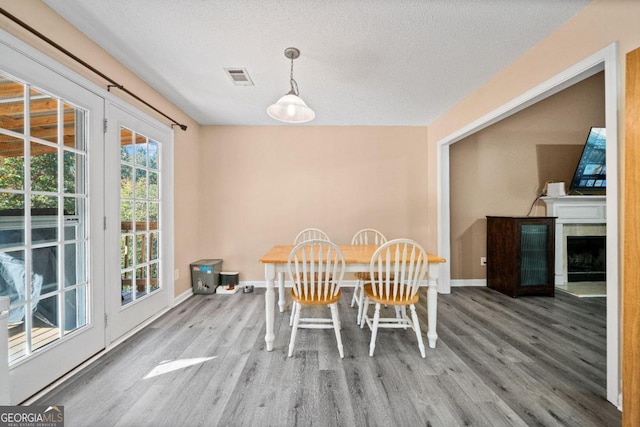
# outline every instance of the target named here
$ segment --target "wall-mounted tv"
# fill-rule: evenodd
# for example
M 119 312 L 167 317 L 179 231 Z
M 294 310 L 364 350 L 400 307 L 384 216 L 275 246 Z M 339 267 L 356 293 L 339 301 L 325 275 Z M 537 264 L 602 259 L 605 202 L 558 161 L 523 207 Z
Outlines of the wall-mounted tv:
M 569 189 L 569 194 L 578 195 L 599 195 L 606 194 L 606 129 L 602 127 L 592 127 L 589 132 L 582 153 Z

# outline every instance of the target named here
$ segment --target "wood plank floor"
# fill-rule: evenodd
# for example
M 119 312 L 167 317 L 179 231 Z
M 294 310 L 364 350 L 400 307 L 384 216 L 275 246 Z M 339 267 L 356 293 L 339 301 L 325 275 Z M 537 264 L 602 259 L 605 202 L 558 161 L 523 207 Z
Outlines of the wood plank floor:
M 427 359 L 421 359 L 413 331 L 385 330 L 379 332 L 374 358 L 368 356 L 369 331 L 355 326 L 356 309 L 349 307 L 351 289 L 345 289 L 340 308 L 345 358 L 340 360 L 332 330 L 299 330 L 294 357 L 286 358 L 289 336 L 288 313 L 276 313 L 276 338 L 274 351 L 266 353 L 264 339 L 264 289 L 248 294 L 194 296 L 33 404 L 64 405 L 66 426 L 439 426 L 620 426 L 622 414 L 604 398 L 606 359 L 605 298 L 578 298 L 558 292 L 555 298 L 537 297 L 511 298 L 486 288 L 453 288 L 452 294 L 439 296 L 437 349 L 427 349 Z M 426 294 L 422 294 L 418 310 L 426 343 Z

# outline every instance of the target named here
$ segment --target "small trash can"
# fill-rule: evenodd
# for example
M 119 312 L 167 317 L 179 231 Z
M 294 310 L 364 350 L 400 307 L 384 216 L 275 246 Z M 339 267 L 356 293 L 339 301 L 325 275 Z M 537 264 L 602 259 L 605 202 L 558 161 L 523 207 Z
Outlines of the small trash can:
M 220 285 L 222 289 L 229 290 L 234 290 L 238 286 L 239 282 L 239 272 L 220 272 Z
M 190 264 L 193 293 L 196 294 L 212 294 L 216 292 L 216 288 L 219 284 L 219 276 L 222 264 L 222 259 L 202 259 Z

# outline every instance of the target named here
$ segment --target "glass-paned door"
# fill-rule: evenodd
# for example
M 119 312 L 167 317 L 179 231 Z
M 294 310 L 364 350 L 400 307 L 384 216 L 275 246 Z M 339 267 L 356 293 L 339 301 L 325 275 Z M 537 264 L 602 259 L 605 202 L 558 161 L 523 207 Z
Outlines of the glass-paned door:
M 108 201 L 107 251 L 118 255 L 109 258 L 108 279 L 108 321 L 107 342 L 113 342 L 145 321 L 168 307 L 172 295 L 171 254 L 167 253 L 171 236 L 171 195 L 166 183 L 171 181 L 170 154 L 172 135 L 169 127 L 152 123 L 131 112 L 110 104 L 106 151 L 107 175 L 120 178 L 108 181 L 107 197 Z
M 8 324 L 10 387 L 11 400 L 18 403 L 78 365 L 104 347 L 104 306 L 102 299 L 104 278 L 103 233 L 98 225 L 103 215 L 103 193 L 100 184 L 103 172 L 101 155 L 104 139 L 101 126 L 104 109 L 103 99 L 0 43 L 0 144 L 0 296 L 8 296 L 10 300 Z
M 16 95 L 13 102 L 27 106 L 16 121 L 5 125 L 8 131 L 18 130 L 16 135 L 4 135 L 4 158 L 0 168 L 0 286 L 3 294 L 11 297 L 9 321 L 9 362 L 13 363 L 87 325 L 87 293 L 88 279 L 86 272 L 88 237 L 86 231 L 87 216 L 86 165 L 87 152 L 85 131 L 87 111 L 44 93 L 33 87 L 0 74 L 0 96 Z M 0 103 L 7 111 L 12 103 Z

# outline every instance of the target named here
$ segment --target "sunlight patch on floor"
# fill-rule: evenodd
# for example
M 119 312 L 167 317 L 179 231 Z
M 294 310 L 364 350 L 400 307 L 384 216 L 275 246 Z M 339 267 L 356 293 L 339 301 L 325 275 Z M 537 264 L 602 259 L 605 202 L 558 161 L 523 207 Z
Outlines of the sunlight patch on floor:
M 157 376 L 161 375 L 181 369 L 208 361 L 213 359 L 217 357 L 206 357 L 204 358 L 182 359 L 171 361 L 163 361 L 144 377 L 144 379 L 148 379 Z

